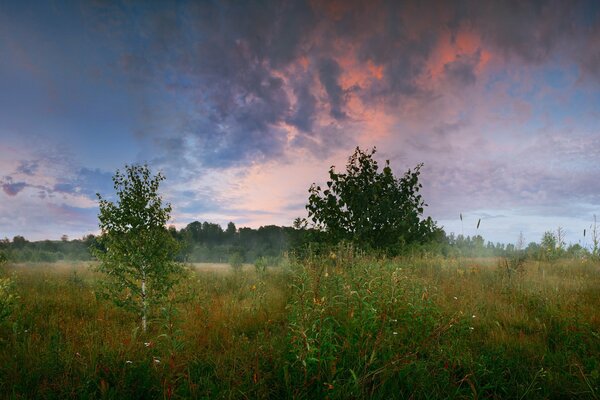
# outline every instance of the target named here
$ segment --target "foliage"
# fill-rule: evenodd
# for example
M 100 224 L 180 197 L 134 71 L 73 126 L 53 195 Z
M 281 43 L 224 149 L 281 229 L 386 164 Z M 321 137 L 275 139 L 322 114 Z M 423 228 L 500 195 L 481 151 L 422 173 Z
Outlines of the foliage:
M 266 271 L 268 264 L 269 266 L 269 261 L 266 257 L 262 256 L 257 259 L 254 264 L 256 272 L 259 273 L 263 273 Z
M 551 231 L 546 231 L 543 235 L 540 245 L 543 252 L 541 255 L 543 260 L 551 260 L 556 258 L 559 254 L 556 235 Z
M 375 149 L 366 153 L 357 147 L 354 153 L 349 158 L 345 173 L 338 173 L 332 165 L 326 189 L 322 190 L 320 186 L 314 184 L 310 187 L 307 208 L 309 217 L 317 227 L 325 231 L 333 242 L 350 241 L 360 248 L 382 249 L 391 253 L 397 253 L 402 246 L 413 243 L 423 243 L 429 241 L 437 228 L 432 218 L 422 219 L 425 204 L 419 192 L 421 186 L 419 179 L 421 164 L 417 165 L 413 170 L 409 170 L 399 179 L 394 176 L 387 160 L 384 169 L 379 173 L 377 161 L 373 157 Z
M 229 258 L 229 263 L 231 267 L 234 271 L 239 271 L 242 269 L 243 265 L 243 260 L 242 256 L 238 253 L 233 253 Z
M 102 292 L 119 305 L 140 314 L 145 332 L 148 315 L 154 304 L 164 299 L 169 293 L 182 269 L 181 265 L 173 261 L 178 248 L 176 240 L 167 231 L 166 226 L 171 210 L 170 204 L 163 207 L 161 197 L 158 192 L 159 186 L 164 177 L 161 173 L 153 177 L 148 166 L 135 165 L 126 167 L 123 172 L 118 170 L 113 178 L 114 186 L 118 200 L 114 203 L 97 194 L 100 201 L 99 225 L 102 233 L 98 239 L 99 247 L 94 248 L 93 252 L 100 262 L 97 270 L 105 275 L 105 284 Z
M 176 236 L 181 245 L 181 250 L 178 258 L 193 262 L 227 262 L 233 254 L 238 253 L 242 258 L 242 262 L 253 262 L 261 257 L 278 257 L 295 246 L 299 242 L 298 237 L 304 234 L 290 227 L 283 227 L 272 225 L 264 226 L 254 229 L 244 227 L 238 230 L 231 221 L 225 231 L 218 224 L 196 221 L 189 224 L 178 232 Z
M 18 297 L 16 293 L 14 280 L 9 277 L 0 277 L 0 324 L 5 320 L 12 314 L 17 303 Z
M 18 297 L 15 291 L 15 285 L 14 280 L 9 277 L 4 277 L 0 276 L 0 324 L 5 320 L 12 314 L 17 302 Z M 0 267 L 4 266 L 7 262 L 7 258 L 4 253 L 0 250 Z

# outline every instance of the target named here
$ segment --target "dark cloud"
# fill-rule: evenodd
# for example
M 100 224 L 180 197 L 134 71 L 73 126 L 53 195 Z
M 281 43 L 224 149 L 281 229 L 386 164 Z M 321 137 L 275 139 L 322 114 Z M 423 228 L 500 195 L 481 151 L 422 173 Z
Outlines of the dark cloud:
M 2 183 L 2 188 L 5 193 L 9 196 L 15 196 L 20 192 L 26 187 L 29 186 L 24 182 L 12 182 L 12 179 L 9 177 L 7 177 L 6 181 Z
M 73 183 L 59 183 L 55 184 L 52 190 L 52 191 L 56 192 L 67 193 L 71 193 L 75 192 L 77 186 Z
M 472 24 L 487 42 L 491 44 L 508 56 L 515 56 L 527 62 L 538 63 L 546 60 L 557 47 L 574 33 L 577 17 L 582 17 L 576 13 L 585 12 L 586 8 L 579 7 L 586 2 L 566 2 L 558 0 L 541 0 L 524 2 L 514 0 L 510 1 L 482 2 L 476 1 L 469 2 L 468 12 L 464 20 Z
M 25 188 L 28 187 L 38 189 L 38 198 L 43 199 L 53 196 L 58 193 L 66 194 L 81 195 L 91 198 L 96 198 L 96 193 L 100 193 L 104 195 L 110 194 L 114 191 L 112 183 L 112 173 L 107 172 L 96 169 L 80 168 L 77 172 L 68 176 L 60 177 L 58 182 L 51 186 L 47 186 L 28 182 L 13 182 L 12 177 L 6 177 L 5 180 L 0 182 L 5 193 L 11 196 L 15 196 Z M 39 164 L 41 160 L 30 162 L 32 163 Z
M 473 55 L 458 55 L 455 61 L 453 61 L 444 65 L 444 71 L 449 80 L 454 84 L 462 86 L 470 85 L 476 83 L 476 74 L 475 69 L 479 63 L 480 59 L 480 51 L 478 51 Z
M 299 57 L 306 57 L 309 64 L 315 43 L 313 29 L 322 22 L 323 16 L 318 16 L 309 2 L 300 1 L 266 2 L 261 8 L 251 3 L 201 3 L 184 5 L 176 17 L 170 14 L 158 19 L 148 16 L 137 16 L 140 40 L 147 43 L 142 53 L 136 46 L 129 47 L 120 64 L 131 76 L 134 81 L 145 85 L 160 83 L 165 71 L 172 71 L 178 78 L 165 84 L 187 97 L 193 104 L 194 112 L 186 111 L 179 115 L 184 130 L 174 134 L 180 138 L 194 137 L 197 144 L 193 156 L 207 166 L 225 167 L 253 160 L 282 157 L 287 140 L 284 124 L 294 125 L 302 134 L 319 135 L 313 128 L 321 107 L 312 89 L 314 82 L 321 82 L 327 94 L 326 102 L 333 117 L 340 120 L 345 118 L 346 88 L 342 88 L 339 82 L 342 69 L 333 57 L 318 57 L 317 65 L 308 65 L 304 74 L 290 73 L 289 69 L 298 63 Z M 168 152 L 171 147 L 166 146 L 166 158 L 179 155 Z M 164 135 L 149 128 L 145 134 Z M 323 139 L 318 137 L 310 142 L 317 145 Z M 161 143 L 179 138 L 160 138 Z M 112 26 L 116 23 L 112 18 L 106 23 Z M 301 76 L 302 83 L 294 79 Z
M 317 67 L 320 81 L 327 93 L 330 106 L 330 112 L 331 116 L 338 120 L 344 120 L 347 116 L 343 109 L 345 105 L 346 101 L 344 90 L 340 85 L 339 82 L 342 70 L 338 63 L 333 59 L 328 57 L 320 60 Z
M 594 20 L 594 24 L 588 31 L 584 41 L 580 44 L 583 48 L 579 55 L 579 59 L 584 73 L 590 76 L 595 80 L 600 81 L 600 11 L 596 10 L 596 15 L 592 15 L 592 20 Z M 597 8 L 600 4 L 600 3 L 596 3 Z
M 296 98 L 296 104 L 292 116 L 288 119 L 288 123 L 307 133 L 312 133 L 314 121 L 316 117 L 317 107 L 318 103 L 316 97 L 311 92 L 311 82 L 307 79 L 302 80 L 298 80 L 294 87 L 294 94 Z
M 428 84 L 434 79 L 431 62 L 443 39 L 449 35 L 454 45 L 465 32 L 477 38 L 480 48 L 457 53 L 440 68 L 455 92 L 476 82 L 483 49 L 498 59 L 514 60 L 524 64 L 538 65 L 557 56 L 578 61 L 587 75 L 599 77 L 598 10 L 592 1 L 565 2 L 556 0 L 483 2 L 475 0 L 385 1 L 375 2 L 350 1 L 268 0 L 263 2 L 184 2 L 166 5 L 155 4 L 139 7 L 129 3 L 103 3 L 85 8 L 84 14 L 99 32 L 116 39 L 120 46 L 117 67 L 125 71 L 135 89 L 140 91 L 144 110 L 139 119 L 148 125 L 139 131 L 155 140 L 163 155 L 156 160 L 169 160 L 182 166 L 197 164 L 207 167 L 224 168 L 258 161 L 285 157 L 287 146 L 305 147 L 316 155 L 328 154 L 332 143 L 344 143 L 344 129 L 338 139 L 330 138 L 322 122 L 326 113 L 339 123 L 352 123 L 354 119 L 348 106 L 355 95 L 366 105 L 383 104 L 397 108 L 409 100 L 418 100 L 425 106 L 441 96 Z M 348 66 L 379 68 L 380 76 L 361 80 L 360 88 L 341 78 L 353 73 Z M 167 90 L 180 105 L 156 102 L 154 95 Z M 288 124 L 300 131 L 290 143 Z M 162 122 L 156 123 L 165 108 L 171 111 Z M 164 123 L 177 127 L 166 133 Z
M 38 169 L 39 167 L 39 162 L 37 161 L 21 161 L 18 166 L 16 172 L 21 173 L 31 176 L 33 176 Z

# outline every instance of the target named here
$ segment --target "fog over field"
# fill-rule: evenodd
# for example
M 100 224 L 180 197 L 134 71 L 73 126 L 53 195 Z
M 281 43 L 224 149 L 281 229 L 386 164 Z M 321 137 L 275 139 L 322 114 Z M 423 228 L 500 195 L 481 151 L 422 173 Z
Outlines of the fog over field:
M 563 226 L 568 242 L 590 245 L 581 233 L 600 212 L 599 164 L 600 148 L 600 17 L 597 1 L 553 1 L 519 2 L 453 1 L 361 2 L 300 0 L 296 1 L 139 3 L 119 2 L 1 2 L 0 11 L 0 238 L 22 235 L 31 240 L 77 237 L 97 232 L 97 193 L 110 194 L 112 173 L 126 163 L 147 162 L 167 175 L 163 194 L 173 205 L 172 222 L 178 229 L 195 220 L 254 227 L 271 224 L 290 226 L 294 218 L 306 216 L 307 189 L 312 182 L 325 182 L 330 164 L 342 167 L 355 146 L 378 148 L 378 160 L 388 159 L 397 174 L 423 161 L 422 179 L 426 210 L 448 233 L 481 234 L 489 241 L 514 242 L 522 231 L 527 241 L 539 241 L 544 231 Z

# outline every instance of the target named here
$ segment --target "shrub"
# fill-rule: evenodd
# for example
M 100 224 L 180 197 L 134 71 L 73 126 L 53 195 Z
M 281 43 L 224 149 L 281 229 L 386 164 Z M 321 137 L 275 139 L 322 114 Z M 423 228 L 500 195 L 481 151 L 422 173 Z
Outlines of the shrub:
M 229 263 L 233 270 L 235 271 L 239 271 L 242 269 L 243 263 L 243 259 L 240 253 L 236 252 L 229 257 Z

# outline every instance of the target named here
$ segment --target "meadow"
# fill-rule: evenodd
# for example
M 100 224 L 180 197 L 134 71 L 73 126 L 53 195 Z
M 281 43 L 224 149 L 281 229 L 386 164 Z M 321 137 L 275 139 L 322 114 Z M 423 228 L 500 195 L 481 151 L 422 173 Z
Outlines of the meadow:
M 308 256 L 299 262 L 289 258 L 263 271 L 249 264 L 235 271 L 225 265 L 192 265 L 167 304 L 156 312 L 147 333 L 141 331 L 137 317 L 94 295 L 98 276 L 89 269 L 91 263 L 7 264 L 5 274 L 13 275 L 19 299 L 11 317 L 0 327 L 0 396 L 13 399 L 100 398 L 122 399 L 243 398 L 354 399 L 512 398 L 517 399 L 576 398 L 598 399 L 600 388 L 600 265 L 587 260 L 515 263 L 502 259 L 472 259 L 431 257 L 384 259 L 357 257 L 342 248 L 326 256 Z

